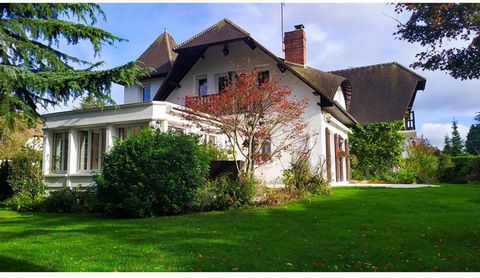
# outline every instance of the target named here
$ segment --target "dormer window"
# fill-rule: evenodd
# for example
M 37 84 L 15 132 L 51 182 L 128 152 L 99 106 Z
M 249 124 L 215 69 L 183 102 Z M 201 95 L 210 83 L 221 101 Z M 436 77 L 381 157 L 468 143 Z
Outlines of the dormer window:
M 150 86 L 147 86 L 143 87 L 143 101 L 146 102 L 147 102 L 151 100 L 151 97 Z
M 196 78 L 196 82 L 197 92 L 199 96 L 206 96 L 208 93 L 208 82 L 206 74 L 205 76 L 199 76 Z

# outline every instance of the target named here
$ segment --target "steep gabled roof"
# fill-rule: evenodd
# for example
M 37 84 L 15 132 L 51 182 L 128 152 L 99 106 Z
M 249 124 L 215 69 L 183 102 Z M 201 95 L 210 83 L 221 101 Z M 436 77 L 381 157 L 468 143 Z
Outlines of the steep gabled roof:
M 331 107 L 327 108 L 337 117 L 342 118 L 342 122 L 346 124 L 353 124 L 358 122 L 351 115 L 332 99 L 340 85 L 345 93 L 347 105 L 350 104 L 349 96 L 351 92 L 351 87 L 345 78 L 311 68 L 306 69 L 302 66 L 298 66 L 294 64 L 285 62 L 284 60 L 276 56 L 263 46 L 252 38 L 246 31 L 227 19 L 223 19 L 212 26 L 206 29 L 178 46 L 173 50 L 179 54 L 171 70 L 155 95 L 154 100 L 164 101 L 168 96 L 179 84 L 185 75 L 204 53 L 208 47 L 215 45 L 238 41 L 244 41 L 252 50 L 257 47 L 277 62 L 278 65 L 289 71 L 309 86 L 324 99 L 328 100 Z
M 331 73 L 342 76 L 350 80 L 353 90 L 349 112 L 362 124 L 366 124 L 380 122 L 389 122 L 403 119 L 407 110 L 411 108 L 418 90 L 424 90 L 426 83 L 426 79 L 404 66 L 395 62 L 387 63 L 333 71 Z
M 142 67 L 150 67 L 154 69 L 154 72 L 150 73 L 149 78 L 162 76 L 166 76 L 171 69 L 176 58 L 177 54 L 173 50 L 177 45 L 175 41 L 171 35 L 165 31 L 143 52 L 137 60 Z
M 245 38 L 250 37 L 250 34 L 226 18 L 222 20 L 182 43 L 177 47 L 175 49 L 176 52 L 193 47 L 202 46 L 207 46 L 225 42 L 234 41 Z

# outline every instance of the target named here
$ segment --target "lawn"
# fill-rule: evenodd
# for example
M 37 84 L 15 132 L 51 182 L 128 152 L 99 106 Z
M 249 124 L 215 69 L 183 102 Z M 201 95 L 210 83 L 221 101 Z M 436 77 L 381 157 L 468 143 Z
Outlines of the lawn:
M 439 188 L 403 189 L 377 189 L 335 188 L 333 196 L 327 197 L 318 196 L 304 201 L 273 208 L 257 208 L 145 219 L 108 219 L 100 216 L 81 214 L 17 213 L 0 208 L 0 271 L 378 271 L 480 271 L 480 185 L 445 185 Z

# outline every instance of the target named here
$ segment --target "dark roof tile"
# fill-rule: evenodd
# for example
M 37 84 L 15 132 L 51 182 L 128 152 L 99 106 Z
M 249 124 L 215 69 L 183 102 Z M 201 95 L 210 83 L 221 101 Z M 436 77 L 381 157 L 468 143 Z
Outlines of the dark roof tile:
M 157 76 L 164 76 L 168 74 L 172 67 L 173 63 L 177 56 L 177 54 L 173 50 L 177 45 L 175 41 L 168 32 L 164 32 L 143 52 L 137 60 L 142 67 L 150 67 L 154 69 L 154 72 L 150 73 L 150 77 Z

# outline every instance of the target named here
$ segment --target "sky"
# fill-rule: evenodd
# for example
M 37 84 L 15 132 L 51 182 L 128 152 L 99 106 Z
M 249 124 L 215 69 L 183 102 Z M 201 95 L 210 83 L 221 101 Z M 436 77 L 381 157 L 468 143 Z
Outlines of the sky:
M 224 18 L 228 18 L 251 34 L 251 36 L 278 56 L 283 57 L 281 49 L 281 29 L 280 4 L 262 4 L 250 3 L 228 4 L 190 4 L 172 3 L 118 4 L 105 3 L 101 5 L 107 16 L 107 22 L 99 22 L 97 26 L 128 40 L 112 46 L 104 46 L 100 57 L 94 57 L 90 45 L 86 43 L 64 48 L 70 53 L 89 60 L 105 60 L 105 68 L 118 66 L 137 59 L 140 55 L 166 28 L 178 44 L 186 40 Z M 341 69 L 395 61 L 406 66 L 415 62 L 415 54 L 422 50 L 421 46 L 396 39 L 394 35 L 397 23 L 394 19 L 406 21 L 405 15 L 396 15 L 392 4 L 325 4 L 301 4 L 287 3 L 284 7 L 284 31 L 292 31 L 295 24 L 304 24 L 307 38 L 307 65 L 325 71 Z M 445 73 L 437 71 L 424 71 L 418 69 L 414 70 L 427 79 L 426 90 L 418 92 L 414 105 L 417 135 L 424 135 L 433 144 L 442 148 L 445 134 L 450 132 L 453 117 L 458 121 L 460 134 L 465 138 L 476 112 L 480 112 L 480 80 L 459 81 L 454 79 Z M 119 104 L 123 104 L 123 87 L 115 84 L 112 89 L 112 97 Z M 63 107 L 49 108 L 48 112 L 70 109 L 76 103 L 70 103 Z

